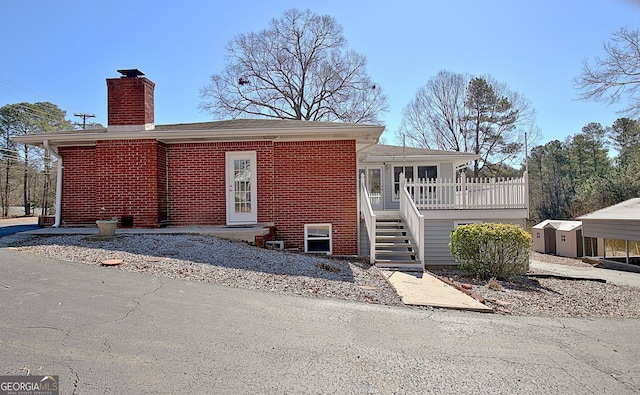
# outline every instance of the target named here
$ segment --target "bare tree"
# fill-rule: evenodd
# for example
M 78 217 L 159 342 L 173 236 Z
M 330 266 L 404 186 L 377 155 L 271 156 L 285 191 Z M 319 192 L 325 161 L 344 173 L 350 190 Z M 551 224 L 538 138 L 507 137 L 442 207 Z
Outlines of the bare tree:
M 481 157 L 474 164 L 474 175 L 478 176 L 485 166 L 493 166 L 500 169 L 507 165 L 512 165 L 523 159 L 522 147 L 526 131 L 532 139 L 537 138 L 538 131 L 534 124 L 535 120 L 535 113 L 529 100 L 522 95 L 509 89 L 506 84 L 499 83 L 490 76 L 476 77 L 441 71 L 418 90 L 416 97 L 403 109 L 403 121 L 399 132 L 409 144 L 422 147 L 476 153 Z
M 227 62 L 223 71 L 211 76 L 211 83 L 201 90 L 202 101 L 200 108 L 220 118 L 229 117 L 236 118 L 242 116 L 286 119 L 338 121 L 360 123 L 380 123 L 379 114 L 387 110 L 387 98 L 379 86 L 367 76 L 365 56 L 347 48 L 347 43 L 341 27 L 333 17 L 314 14 L 308 10 L 304 12 L 293 9 L 285 12 L 280 19 L 272 19 L 269 28 L 256 33 L 240 34 L 227 44 Z
M 640 115 L 640 30 L 623 27 L 612 35 L 611 41 L 603 45 L 605 57 L 596 57 L 591 64 L 585 60 L 582 66 L 581 74 L 574 80 L 574 85 L 582 91 L 578 97 L 582 100 L 593 100 L 613 104 L 618 102 L 625 96 L 630 103 L 621 112 L 633 117 Z
M 442 70 L 417 91 L 416 95 L 403 110 L 403 117 L 400 132 L 408 140 L 408 144 L 426 148 L 451 150 L 465 152 L 469 150 L 464 121 L 465 110 L 464 105 L 469 78 L 468 76 Z

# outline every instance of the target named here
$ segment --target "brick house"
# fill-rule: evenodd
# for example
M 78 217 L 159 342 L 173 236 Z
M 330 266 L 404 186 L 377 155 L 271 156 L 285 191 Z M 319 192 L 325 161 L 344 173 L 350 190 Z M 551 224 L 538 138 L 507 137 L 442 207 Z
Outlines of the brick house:
M 284 245 L 304 251 L 325 252 L 338 255 L 363 255 L 380 267 L 423 271 L 425 265 L 457 265 L 448 248 L 451 232 L 461 225 L 479 222 L 511 223 L 524 227 L 528 212 L 528 177 L 475 179 L 465 176 L 465 168 L 479 156 L 467 153 L 376 144 L 385 127 L 372 125 L 284 120 L 242 119 L 188 124 L 154 125 L 154 84 L 137 70 L 121 70 L 122 77 L 108 79 L 108 125 L 107 129 L 59 132 L 15 137 L 16 142 L 43 146 L 58 158 L 56 226 L 81 226 L 94 224 L 96 220 L 117 217 L 121 226 L 147 228 L 190 225 L 241 226 L 258 224 L 274 226 Z
M 60 132 L 22 136 L 14 139 L 20 143 L 44 146 L 59 159 L 57 196 L 56 225 L 79 226 L 94 224 L 96 220 L 118 217 L 120 226 L 152 228 L 162 226 L 219 225 L 238 226 L 262 223 L 275 226 L 279 238 L 286 246 L 306 250 L 325 250 L 336 255 L 353 255 L 358 253 L 358 152 L 377 142 L 384 126 L 284 120 L 242 119 L 202 123 L 154 125 L 154 84 L 137 70 L 120 70 L 122 77 L 107 79 L 108 103 L 108 127 L 104 129 Z

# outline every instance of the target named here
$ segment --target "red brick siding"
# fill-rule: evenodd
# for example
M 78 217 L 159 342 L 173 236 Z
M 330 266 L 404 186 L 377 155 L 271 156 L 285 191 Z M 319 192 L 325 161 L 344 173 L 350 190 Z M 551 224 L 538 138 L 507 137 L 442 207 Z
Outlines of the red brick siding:
M 158 142 L 154 140 L 122 140 L 120 141 L 97 141 L 95 149 L 95 169 L 94 173 L 95 191 L 95 202 L 101 216 L 112 217 L 132 216 L 134 220 L 134 227 L 157 227 L 159 207 L 158 202 Z
M 271 222 L 272 213 L 270 209 L 273 198 L 273 158 L 271 142 L 230 142 L 226 143 L 199 143 L 177 144 L 167 145 L 168 183 L 168 211 L 170 224 L 178 226 L 191 225 L 226 225 L 225 151 L 256 151 L 257 163 L 257 194 L 258 222 Z
M 108 126 L 122 126 L 141 125 L 154 123 L 154 90 L 155 84 L 146 78 L 129 77 L 127 78 L 119 78 L 107 79 L 108 103 Z
M 64 160 L 62 221 L 67 225 L 93 224 L 97 219 L 108 219 L 114 217 L 133 216 L 135 227 L 157 227 L 159 207 L 158 202 L 158 143 L 154 140 L 129 140 L 125 141 L 98 141 L 95 147 L 76 147 L 58 149 Z
M 295 246 L 304 251 L 304 223 L 331 223 L 333 227 L 333 253 L 339 255 L 357 254 L 357 190 L 356 175 L 357 163 L 355 141 L 319 141 L 317 142 L 287 142 L 274 144 L 274 171 L 275 175 L 274 190 L 274 221 L 279 236 L 287 246 Z
M 166 214 L 168 225 L 224 225 L 226 218 L 225 152 L 256 151 L 257 161 L 257 190 L 258 222 L 274 222 L 279 238 L 285 241 L 286 246 L 304 250 L 304 223 L 331 223 L 333 227 L 333 254 L 357 254 L 357 191 L 356 174 L 357 162 L 354 141 L 284 142 L 280 143 L 260 142 L 196 143 L 165 145 L 154 140 L 133 140 L 128 141 L 98 141 L 95 147 L 60 148 L 65 164 L 62 219 L 69 224 L 91 223 L 100 217 L 121 216 L 134 216 L 134 227 L 156 227 Z
M 94 173 L 94 161 L 95 151 L 94 147 L 61 147 L 58 151 L 63 158 L 64 169 L 63 170 L 63 184 L 62 188 L 63 194 L 61 215 L 63 225 L 77 225 L 94 223 L 96 219 L 96 215 Z

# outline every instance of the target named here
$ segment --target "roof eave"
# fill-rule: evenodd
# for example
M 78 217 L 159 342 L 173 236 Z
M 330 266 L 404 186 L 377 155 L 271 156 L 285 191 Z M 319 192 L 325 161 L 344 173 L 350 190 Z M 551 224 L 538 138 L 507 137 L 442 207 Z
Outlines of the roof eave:
M 392 162 L 409 162 L 414 163 L 427 161 L 448 162 L 452 162 L 458 164 L 465 164 L 478 158 L 478 156 L 473 154 L 457 154 L 453 155 L 447 154 L 438 154 L 430 155 L 427 154 L 423 155 L 408 155 L 404 156 L 386 155 L 366 155 L 360 162 L 367 163 Z
M 176 143 L 228 141 L 254 141 L 258 140 L 283 141 L 351 140 L 355 140 L 359 142 L 377 141 L 383 130 L 383 126 L 362 125 L 339 128 L 335 127 L 281 128 L 264 128 L 244 129 L 170 130 L 114 131 L 67 133 L 49 133 L 18 136 L 13 139 L 19 143 L 34 145 L 42 145 L 43 140 L 48 140 L 52 146 L 90 146 L 101 140 L 116 140 L 153 139 L 171 144 Z

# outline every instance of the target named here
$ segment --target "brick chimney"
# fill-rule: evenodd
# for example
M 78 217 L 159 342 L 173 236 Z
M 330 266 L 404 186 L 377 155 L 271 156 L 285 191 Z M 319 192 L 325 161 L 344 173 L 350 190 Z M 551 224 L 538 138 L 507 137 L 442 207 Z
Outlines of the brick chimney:
M 136 69 L 128 69 L 126 70 L 116 70 L 123 75 L 119 78 L 111 78 L 106 80 L 108 95 L 108 131 L 133 131 L 152 130 L 155 128 L 154 121 L 154 90 L 155 84 L 146 78 L 143 73 Z

